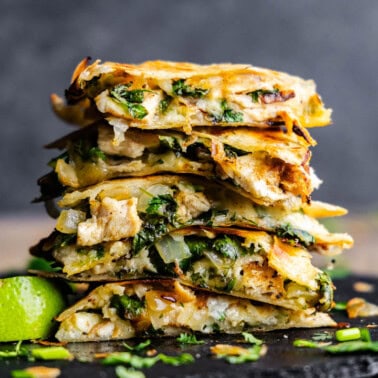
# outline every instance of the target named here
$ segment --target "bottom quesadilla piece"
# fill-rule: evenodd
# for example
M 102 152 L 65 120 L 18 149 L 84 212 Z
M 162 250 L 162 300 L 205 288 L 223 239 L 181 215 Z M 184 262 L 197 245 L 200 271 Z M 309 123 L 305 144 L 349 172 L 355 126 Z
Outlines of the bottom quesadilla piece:
M 218 332 L 225 333 L 239 333 L 244 331 L 269 330 L 296 328 L 328 327 L 336 324 L 328 314 L 311 310 L 301 311 L 295 311 L 225 295 L 216 294 L 205 291 L 194 290 L 173 280 L 161 280 L 157 281 L 131 281 L 105 284 L 96 288 L 87 296 L 60 314 L 57 320 L 60 324 L 56 337 L 59 341 L 72 342 L 97 341 L 121 339 L 126 339 L 142 336 L 173 336 L 186 331 L 191 331 L 209 334 Z

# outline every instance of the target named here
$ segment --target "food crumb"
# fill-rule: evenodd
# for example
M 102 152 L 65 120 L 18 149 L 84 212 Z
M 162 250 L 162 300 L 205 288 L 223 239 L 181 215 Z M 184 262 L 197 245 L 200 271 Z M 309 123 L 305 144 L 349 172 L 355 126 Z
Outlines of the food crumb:
M 149 349 L 146 353 L 147 356 L 150 357 L 155 356 L 157 354 L 157 350 L 155 349 Z
M 354 283 L 353 288 L 355 291 L 363 293 L 370 293 L 375 291 L 374 285 L 373 285 L 369 283 L 361 281 L 358 281 Z
M 39 378 L 56 378 L 60 376 L 61 372 L 61 370 L 57 368 L 52 368 L 44 366 L 34 366 L 21 370 L 24 372 L 31 375 L 32 377 Z

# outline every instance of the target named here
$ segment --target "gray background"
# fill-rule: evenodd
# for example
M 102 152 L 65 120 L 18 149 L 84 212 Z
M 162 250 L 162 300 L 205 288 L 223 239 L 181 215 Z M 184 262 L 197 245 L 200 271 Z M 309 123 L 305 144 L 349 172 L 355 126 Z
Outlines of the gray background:
M 312 163 L 324 183 L 321 189 L 314 194 L 314 198 L 334 202 L 348 207 L 354 212 L 376 211 L 378 207 L 376 188 L 378 184 L 378 126 L 377 122 L 378 86 L 377 76 L 378 64 L 378 1 L 313 0 L 293 1 L 264 0 L 258 1 L 205 0 L 87 1 L 72 1 L 0 0 L 0 7 L 0 84 L 0 213 L 43 213 L 42 205 L 31 205 L 29 201 L 38 195 L 36 179 L 48 171 L 47 161 L 57 153 L 41 149 L 43 145 L 74 129 L 54 117 L 49 104 L 49 96 L 53 91 L 61 94 L 68 85 L 73 68 L 84 56 L 135 63 L 152 59 L 165 59 L 203 63 L 220 62 L 248 63 L 284 71 L 315 80 L 326 105 L 334 109 L 334 124 L 330 127 L 310 130 L 319 145 L 314 150 Z

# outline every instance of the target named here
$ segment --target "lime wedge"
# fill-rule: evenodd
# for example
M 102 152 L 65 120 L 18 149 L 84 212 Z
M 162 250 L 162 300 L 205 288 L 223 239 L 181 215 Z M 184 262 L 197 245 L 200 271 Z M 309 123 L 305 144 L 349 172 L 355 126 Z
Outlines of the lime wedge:
M 65 308 L 65 301 L 63 295 L 55 285 L 47 279 L 39 277 L 27 276 L 18 276 L 15 277 L 0 279 L 0 342 L 47 338 L 54 327 L 54 318 Z

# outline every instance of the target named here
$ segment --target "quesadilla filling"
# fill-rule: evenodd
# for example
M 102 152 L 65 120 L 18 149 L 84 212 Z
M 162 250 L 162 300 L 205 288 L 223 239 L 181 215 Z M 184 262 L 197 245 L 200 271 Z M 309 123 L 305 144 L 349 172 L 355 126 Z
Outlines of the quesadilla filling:
M 298 203 L 309 201 L 312 191 L 319 186 L 320 182 L 309 165 L 311 154 L 306 143 L 299 138 L 285 134 L 281 131 L 261 131 L 241 128 L 236 131 L 232 129 L 198 128 L 190 136 L 178 131 L 143 131 L 133 128 L 123 134 L 123 142 L 114 143 L 115 136 L 110 125 L 101 125 L 75 133 L 61 141 L 54 142 L 50 147 L 67 148 L 66 152 L 51 161 L 50 166 L 54 168 L 55 176 L 62 188 L 80 188 L 113 178 L 133 176 L 143 176 L 165 172 L 199 175 L 218 180 L 236 188 L 242 194 L 258 204 L 266 206 L 283 206 L 287 208 L 298 206 Z M 41 180 L 41 193 L 47 193 L 46 180 Z
M 332 283 L 325 273 L 311 265 L 311 255 L 302 246 L 294 246 L 264 232 L 222 228 L 204 228 L 192 227 L 171 233 L 149 244 L 138 244 L 129 239 L 120 240 L 115 242 L 102 243 L 88 247 L 80 247 L 73 242 L 62 243 L 54 248 L 52 254 L 54 258 L 62 267 L 63 272 L 70 280 L 87 281 L 114 281 L 154 277 L 156 278 L 173 277 L 188 285 L 213 291 L 220 292 L 294 309 L 302 309 L 314 307 L 325 312 L 331 308 L 333 295 Z M 56 245 L 57 240 L 61 240 L 58 235 L 52 243 Z
M 97 287 L 87 296 L 65 311 L 56 319 L 61 323 L 55 338 L 61 341 L 86 341 L 124 339 L 140 336 L 173 336 L 183 332 L 200 332 L 205 334 L 216 333 L 239 333 L 245 331 L 284 329 L 295 327 L 309 327 L 332 326 L 336 324 L 327 314 L 310 310 L 294 311 L 270 305 L 258 303 L 248 300 L 191 289 L 175 281 L 162 280 L 151 282 L 147 281 L 111 283 Z
M 352 245 L 352 240 L 347 234 L 331 234 L 315 219 L 305 215 L 303 211 L 287 212 L 274 208 L 257 206 L 237 193 L 215 183 L 205 182 L 196 178 L 173 176 L 152 176 L 148 178 L 115 180 L 105 182 L 83 190 L 67 193 L 59 203 L 63 209 L 57 221 L 56 230 L 49 238 L 42 240 L 31 252 L 35 254 L 47 254 L 71 244 L 79 248 L 88 248 L 107 242 L 115 242 L 129 238 L 135 252 L 151 245 L 157 240 L 172 231 L 189 226 L 236 227 L 262 230 L 275 233 L 283 239 L 293 244 L 328 254 L 338 253 L 341 249 Z

